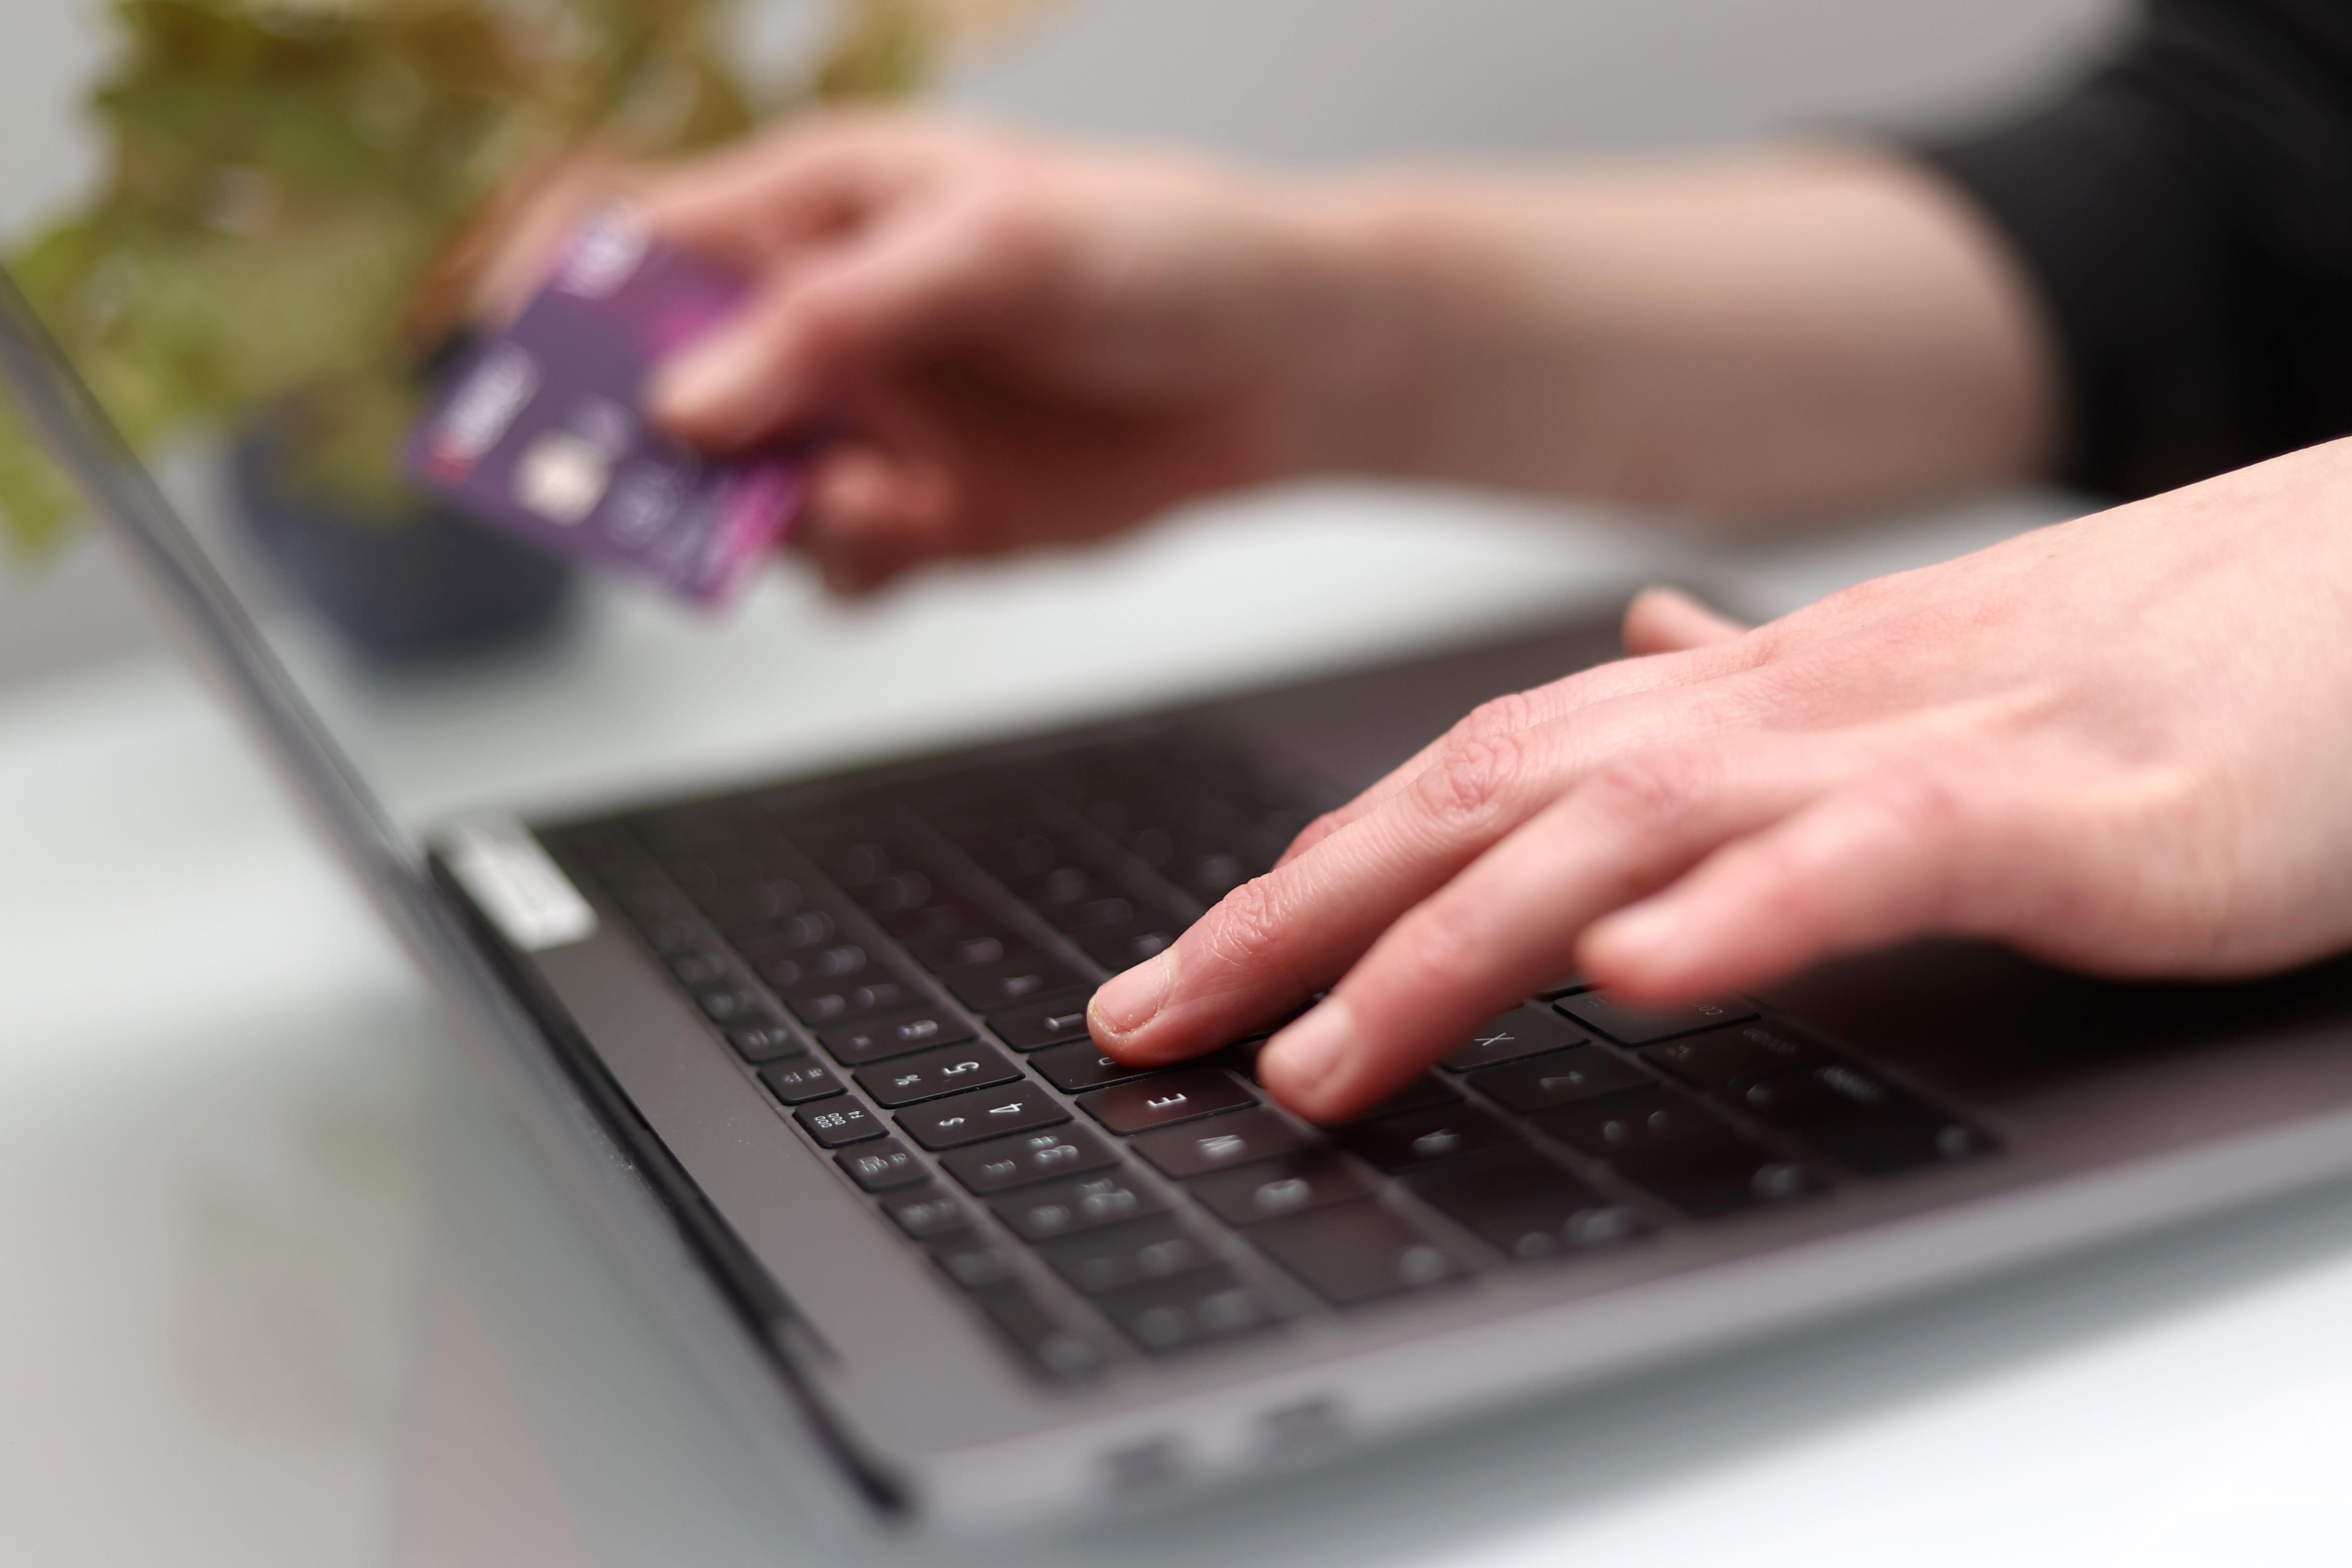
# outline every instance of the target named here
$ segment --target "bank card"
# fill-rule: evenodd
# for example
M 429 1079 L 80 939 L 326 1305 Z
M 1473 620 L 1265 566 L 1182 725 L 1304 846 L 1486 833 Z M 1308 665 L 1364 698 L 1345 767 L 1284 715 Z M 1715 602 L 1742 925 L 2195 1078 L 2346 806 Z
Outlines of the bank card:
M 804 465 L 789 453 L 706 459 L 648 425 L 639 400 L 655 366 L 718 327 L 743 304 L 743 280 L 706 261 L 653 241 L 634 215 L 617 209 L 595 215 L 571 236 L 549 280 L 508 329 L 470 344 L 446 373 L 408 442 L 405 465 L 413 480 L 458 509 L 559 555 L 645 575 L 696 603 L 715 608 L 730 601 L 788 533 L 803 493 Z

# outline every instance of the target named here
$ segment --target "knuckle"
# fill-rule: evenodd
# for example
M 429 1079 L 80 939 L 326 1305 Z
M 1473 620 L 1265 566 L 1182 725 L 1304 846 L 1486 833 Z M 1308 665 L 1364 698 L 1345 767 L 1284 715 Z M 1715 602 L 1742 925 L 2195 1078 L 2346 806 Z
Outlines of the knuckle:
M 1500 734 L 1453 747 L 1415 782 L 1415 794 L 1425 813 L 1444 824 L 1466 827 L 1485 821 L 1513 791 L 1526 768 L 1525 748 L 1517 735 Z
M 1255 877 L 1229 892 L 1202 921 L 1201 928 L 1211 949 L 1223 958 L 1244 966 L 1265 962 L 1283 949 L 1290 936 L 1290 904 L 1270 874 Z
M 1948 845 L 1967 837 L 1977 815 L 1972 794 L 1947 775 L 1921 768 L 1898 768 L 1884 771 L 1868 786 L 1866 797 L 1872 808 L 1889 819 L 1903 834 L 1914 842 L 1935 846 Z
M 1024 171 L 1003 171 L 979 183 L 961 201 L 958 222 L 963 242 L 977 255 L 999 261 L 1020 260 L 1037 256 L 1050 247 L 1052 225 L 1033 177 Z
M 1651 751 L 1612 760 L 1601 769 L 1591 785 L 1596 802 L 1611 818 L 1642 828 L 1654 830 L 1673 827 L 1704 814 L 1715 793 L 1713 771 L 1702 758 L 1680 752 Z
M 1471 745 L 1517 734 L 1536 722 L 1535 703 L 1527 692 L 1513 692 L 1482 702 L 1453 727 L 1447 738 L 1459 745 Z

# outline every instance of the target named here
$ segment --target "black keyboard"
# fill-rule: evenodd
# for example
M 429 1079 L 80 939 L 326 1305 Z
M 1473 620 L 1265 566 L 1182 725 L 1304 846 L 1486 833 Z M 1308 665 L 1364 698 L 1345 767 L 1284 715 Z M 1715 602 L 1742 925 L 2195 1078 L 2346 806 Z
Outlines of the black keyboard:
M 1254 1082 L 1255 1040 L 1185 1066 L 1139 1073 L 1101 1056 L 1087 1038 L 1084 1009 L 1100 979 L 1160 950 L 1227 890 L 1266 870 L 1322 803 L 1309 784 L 1272 772 L 1217 735 L 1173 727 L 839 793 L 758 792 L 562 830 L 547 840 L 573 876 L 600 888 L 806 1138 L 1045 1375 L 1079 1376 L 1125 1354 L 1166 1354 L 1271 1329 L 1298 1315 L 1462 1288 L 1496 1270 L 1559 1267 L 1681 1227 L 1806 1201 L 1839 1185 L 1980 1156 L 1992 1137 L 1800 1026 L 1730 998 L 1661 1012 L 1629 1010 L 1569 976 L 1474 1032 L 1440 1064 L 1371 1114 L 1334 1129 L 1307 1124 L 1266 1101 Z

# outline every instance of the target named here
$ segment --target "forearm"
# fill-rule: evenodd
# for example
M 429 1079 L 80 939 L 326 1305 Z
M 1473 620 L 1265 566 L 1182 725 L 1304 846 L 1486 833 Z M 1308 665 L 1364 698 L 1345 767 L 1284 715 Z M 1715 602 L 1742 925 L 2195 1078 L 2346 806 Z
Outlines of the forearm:
M 1642 170 L 1523 178 L 1387 178 L 1326 189 L 1300 207 L 1301 247 L 1316 258 L 1312 314 L 1321 351 L 1300 355 L 1292 432 L 1299 465 L 1454 479 L 1757 520 L 1853 510 L 2017 481 L 2041 472 L 2058 438 L 2053 360 L 2026 287 L 1982 223 L 1929 174 L 1874 152 L 1823 149 Z

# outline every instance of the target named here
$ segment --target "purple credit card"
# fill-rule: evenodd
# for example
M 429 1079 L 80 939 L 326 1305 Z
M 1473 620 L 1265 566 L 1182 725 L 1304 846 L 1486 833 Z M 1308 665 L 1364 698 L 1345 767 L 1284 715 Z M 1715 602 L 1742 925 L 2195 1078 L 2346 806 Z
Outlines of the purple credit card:
M 444 382 L 407 444 L 406 469 L 415 482 L 467 513 L 551 551 L 650 576 L 699 605 L 727 603 L 787 533 L 802 498 L 804 465 L 790 455 L 769 454 L 728 460 L 706 459 L 649 427 L 639 413 L 640 394 L 655 365 L 718 326 L 739 308 L 746 291 L 742 280 L 695 257 L 650 242 L 641 224 L 624 211 L 594 217 L 572 236 L 552 277 L 506 332 L 471 345 Z

